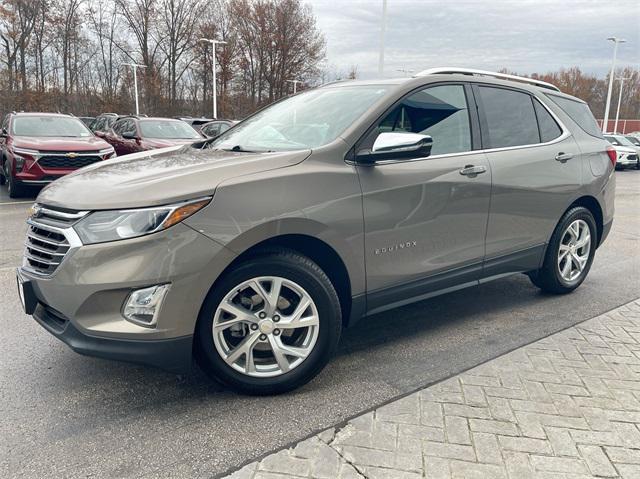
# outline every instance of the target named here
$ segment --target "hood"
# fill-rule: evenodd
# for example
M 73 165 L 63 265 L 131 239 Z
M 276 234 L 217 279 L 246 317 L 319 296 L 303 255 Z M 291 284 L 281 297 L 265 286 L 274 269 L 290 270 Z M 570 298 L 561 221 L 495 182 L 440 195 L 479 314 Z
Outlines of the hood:
M 161 149 L 138 153 L 96 163 L 76 171 L 53 182 L 41 191 L 37 199 L 37 203 L 76 210 L 116 209 L 162 205 L 213 194 L 220 183 L 231 178 L 294 165 L 309 157 L 311 150 L 269 153 L 251 153 L 205 150 L 185 146 Z
M 105 149 L 112 147 L 107 142 L 93 135 L 86 137 L 63 138 L 59 137 L 41 137 L 19 136 L 14 137 L 12 145 L 19 148 L 26 148 L 47 151 L 92 151 Z
M 636 149 L 631 147 L 625 146 L 612 145 L 616 152 L 621 153 L 636 153 L 639 151 Z

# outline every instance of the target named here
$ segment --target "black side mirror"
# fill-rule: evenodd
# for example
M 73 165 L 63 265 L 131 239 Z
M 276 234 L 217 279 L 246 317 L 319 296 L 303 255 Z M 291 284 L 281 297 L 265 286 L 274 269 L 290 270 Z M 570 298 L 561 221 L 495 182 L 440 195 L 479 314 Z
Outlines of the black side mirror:
M 406 132 L 383 132 L 378 135 L 371 150 L 367 150 L 359 151 L 356 156 L 357 161 L 365 163 L 375 163 L 379 161 L 390 160 L 403 160 L 427 157 L 430 155 L 433 143 L 432 136 Z
M 135 132 L 125 132 L 121 135 L 124 139 L 133 140 L 137 140 L 139 139 Z

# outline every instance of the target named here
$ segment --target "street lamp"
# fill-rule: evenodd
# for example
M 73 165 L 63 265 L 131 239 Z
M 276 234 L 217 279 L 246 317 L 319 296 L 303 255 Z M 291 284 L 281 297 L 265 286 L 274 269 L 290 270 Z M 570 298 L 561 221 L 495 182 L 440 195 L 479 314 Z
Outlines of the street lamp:
M 217 119 L 217 92 L 216 77 L 215 54 L 216 44 L 227 44 L 227 41 L 220 41 L 213 39 L 204 38 L 200 38 L 199 41 L 204 42 L 210 43 L 212 46 L 212 67 L 213 89 L 213 119 Z
M 139 104 L 138 97 L 137 74 L 137 68 L 146 68 L 146 65 L 144 65 L 133 63 L 124 63 L 121 65 L 125 66 L 129 66 L 133 68 L 134 81 L 135 103 L 136 111 L 136 115 L 139 115 Z
M 613 134 L 614 133 L 618 132 L 617 128 L 620 110 L 621 105 L 621 101 L 623 89 L 623 85 L 624 81 L 630 79 L 629 77 L 618 77 L 620 78 L 616 79 L 620 81 L 620 89 L 618 102 L 616 116 L 614 124 Z
M 299 83 L 303 83 L 302 81 L 298 80 L 286 80 L 287 82 L 292 83 L 293 83 L 293 94 L 295 95 L 297 92 L 297 84 Z
M 385 39 L 385 34 L 387 14 L 387 0 L 383 0 L 382 11 L 381 25 L 380 40 L 380 45 L 378 67 L 378 76 L 382 77 L 384 69 L 384 61 Z
M 617 53 L 618 45 L 627 41 L 616 37 L 610 37 L 606 40 L 614 42 L 614 49 L 612 67 L 611 69 L 609 83 L 604 116 L 603 123 L 603 132 L 606 133 L 608 123 L 610 104 L 612 93 L 613 84 L 615 72 L 615 68 Z

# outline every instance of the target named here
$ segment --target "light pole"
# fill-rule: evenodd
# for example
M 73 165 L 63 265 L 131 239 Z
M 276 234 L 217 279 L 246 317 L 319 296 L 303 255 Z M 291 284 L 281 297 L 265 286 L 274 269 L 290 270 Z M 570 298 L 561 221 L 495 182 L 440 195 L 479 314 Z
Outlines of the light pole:
M 292 83 L 293 83 L 293 94 L 295 95 L 297 92 L 297 85 L 298 83 L 302 83 L 302 81 L 298 80 L 286 80 L 287 82 Z
M 623 85 L 624 81 L 630 79 L 629 77 L 621 77 L 617 79 L 620 81 L 620 89 L 618 102 L 617 106 L 616 117 L 615 119 L 613 133 L 617 133 L 617 128 L 620 110 L 621 105 L 621 101 L 623 89 Z
M 387 0 L 383 0 L 383 6 L 381 24 L 380 49 L 379 54 L 378 73 L 381 78 L 384 70 L 384 60 L 385 38 L 386 21 L 387 13 Z
M 204 38 L 200 38 L 199 41 L 211 43 L 212 47 L 212 67 L 213 89 L 213 119 L 217 119 L 217 90 L 215 58 L 215 50 L 217 44 L 227 44 L 227 41 L 220 41 L 213 39 Z
M 606 39 L 614 42 L 614 49 L 612 67 L 611 69 L 609 83 L 604 116 L 603 123 L 603 132 L 606 133 L 608 123 L 610 104 L 612 93 L 613 84 L 615 72 L 615 68 L 617 53 L 618 45 L 627 41 L 616 37 L 610 37 Z
M 137 74 L 137 68 L 146 68 L 146 65 L 144 65 L 133 63 L 124 63 L 121 65 L 125 66 L 129 66 L 133 68 L 134 81 L 135 103 L 136 111 L 136 115 L 139 115 L 139 104 L 138 97 Z

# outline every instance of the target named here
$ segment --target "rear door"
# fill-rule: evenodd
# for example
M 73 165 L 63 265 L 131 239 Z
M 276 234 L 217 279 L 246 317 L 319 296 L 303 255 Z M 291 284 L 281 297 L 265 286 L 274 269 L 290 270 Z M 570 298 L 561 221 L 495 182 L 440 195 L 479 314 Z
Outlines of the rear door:
M 365 251 L 369 311 L 374 312 L 430 292 L 478 280 L 481 271 L 491 186 L 491 172 L 484 153 L 473 150 L 479 147 L 478 125 L 474 110 L 469 111 L 467 98 L 471 95 L 470 86 L 458 82 L 426 87 L 408 95 L 397 104 L 375 125 L 356 148 L 360 150 L 370 148 L 379 133 L 393 131 L 405 131 L 430 135 L 434 141 L 430 156 L 409 160 L 386 160 L 379 164 L 357 166 L 362 189 L 365 230 Z M 470 168 L 476 166 L 478 173 L 469 175 Z
M 524 271 L 537 268 L 547 243 L 560 217 L 574 198 L 581 185 L 581 172 L 580 151 L 574 138 L 555 115 L 540 100 L 526 91 L 513 88 L 475 84 L 474 91 L 479 111 L 483 143 L 492 171 L 492 192 L 487 231 L 485 269 L 483 276 L 491 276 L 516 270 Z

